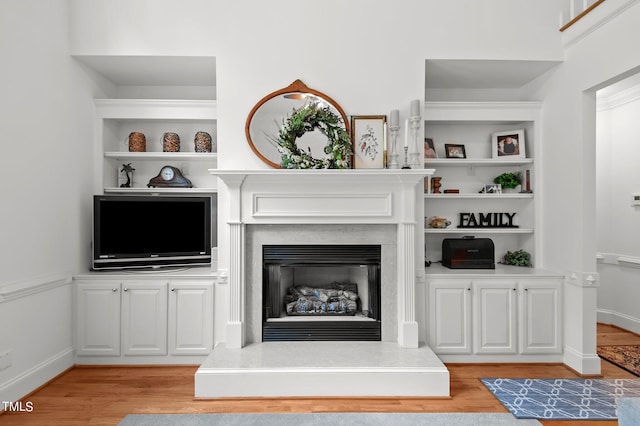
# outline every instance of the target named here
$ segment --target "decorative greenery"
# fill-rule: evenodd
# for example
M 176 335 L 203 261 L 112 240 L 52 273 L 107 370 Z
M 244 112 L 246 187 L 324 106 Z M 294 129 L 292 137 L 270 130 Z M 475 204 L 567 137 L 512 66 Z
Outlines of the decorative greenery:
M 504 173 L 496 177 L 493 182 L 496 184 L 500 184 L 503 189 L 507 189 L 514 188 L 521 184 L 522 177 L 520 172 L 510 172 L 508 173 Z
M 342 169 L 350 167 L 350 161 L 352 154 L 352 146 L 350 137 L 345 128 L 342 118 L 334 113 L 326 106 L 322 106 L 317 103 L 311 103 L 294 111 L 286 120 L 278 135 L 278 149 L 282 158 L 282 167 L 292 169 L 310 169 L 333 168 Z M 315 158 L 308 152 L 297 146 L 296 139 L 311 131 L 318 129 L 329 139 L 323 151 L 330 157 L 323 159 Z
M 527 252 L 523 250 L 518 250 L 513 252 L 508 251 L 504 256 L 502 263 L 508 265 L 519 266 L 532 267 L 531 259 L 531 255 Z

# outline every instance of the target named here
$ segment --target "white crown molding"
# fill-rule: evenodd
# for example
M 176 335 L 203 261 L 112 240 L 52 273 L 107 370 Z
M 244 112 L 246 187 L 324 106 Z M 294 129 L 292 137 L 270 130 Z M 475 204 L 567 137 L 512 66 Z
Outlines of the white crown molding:
M 599 112 L 609 110 L 620 107 L 629 103 L 640 100 L 640 85 L 639 85 L 605 96 L 598 96 L 597 103 L 597 111 Z

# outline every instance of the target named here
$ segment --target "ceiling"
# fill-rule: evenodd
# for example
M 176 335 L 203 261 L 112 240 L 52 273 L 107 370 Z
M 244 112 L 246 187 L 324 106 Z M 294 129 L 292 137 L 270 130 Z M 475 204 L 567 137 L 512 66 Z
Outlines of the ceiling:
M 76 55 L 74 57 L 109 80 L 117 86 L 216 86 L 216 57 L 204 56 L 126 56 L 104 55 Z
M 520 88 L 543 74 L 560 63 L 559 61 L 495 60 L 426 60 L 425 71 L 426 89 L 513 89 Z

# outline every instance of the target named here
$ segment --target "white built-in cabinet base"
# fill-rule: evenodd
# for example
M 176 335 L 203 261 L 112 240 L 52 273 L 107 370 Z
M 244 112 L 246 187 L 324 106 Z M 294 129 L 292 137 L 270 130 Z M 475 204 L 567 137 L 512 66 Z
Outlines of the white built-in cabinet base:
M 74 277 L 75 309 L 75 360 L 77 364 L 200 364 L 211 351 L 213 339 L 213 277 L 166 277 L 161 274 L 123 275 L 113 275 L 99 273 Z
M 433 273 L 427 270 L 429 324 L 428 331 L 429 345 L 443 362 L 562 362 L 562 323 L 561 308 L 563 278 L 559 275 L 545 273 L 528 268 L 513 268 L 511 274 L 498 270 L 476 271 L 450 270 L 435 265 Z

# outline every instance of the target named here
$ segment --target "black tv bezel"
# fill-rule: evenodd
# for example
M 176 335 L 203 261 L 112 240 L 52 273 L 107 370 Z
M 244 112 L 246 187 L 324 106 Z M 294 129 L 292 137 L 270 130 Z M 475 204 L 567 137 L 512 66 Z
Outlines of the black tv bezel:
M 217 243 L 215 214 L 217 209 L 217 199 L 216 194 L 198 195 L 168 195 L 136 194 L 132 195 L 114 194 L 107 194 L 103 195 L 94 195 L 93 200 L 92 229 L 92 253 L 91 270 L 96 271 L 133 269 L 153 269 L 177 267 L 211 266 L 212 247 Z M 202 203 L 205 207 L 204 215 L 210 219 L 205 221 L 205 249 L 203 253 L 189 252 L 159 253 L 142 253 L 123 255 L 110 255 L 107 259 L 105 254 L 99 252 L 100 235 L 98 223 L 101 217 L 101 200 L 136 202 L 142 201 L 155 202 L 195 202 Z

